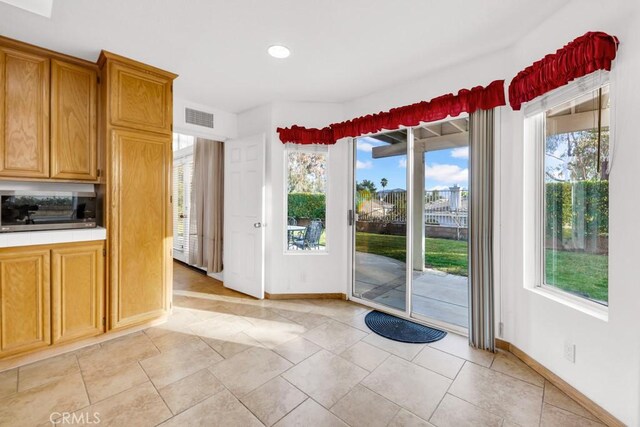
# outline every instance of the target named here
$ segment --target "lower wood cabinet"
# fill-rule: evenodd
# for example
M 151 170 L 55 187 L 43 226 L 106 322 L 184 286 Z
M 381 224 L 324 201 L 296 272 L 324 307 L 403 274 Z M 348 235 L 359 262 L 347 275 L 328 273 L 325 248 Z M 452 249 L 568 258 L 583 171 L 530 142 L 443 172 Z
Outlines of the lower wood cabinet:
M 79 244 L 71 246 L 52 249 L 52 273 L 51 277 L 52 287 L 52 334 L 53 344 L 101 334 L 104 330 L 103 296 L 104 292 L 104 270 L 103 243 Z
M 50 250 L 41 248 L 36 249 L 30 248 L 13 248 L 0 251 L 0 353 L 2 357 L 45 347 L 51 344 L 50 287 Z
M 0 358 L 30 351 L 61 343 L 97 335 L 104 332 L 104 242 L 99 241 L 79 243 L 0 249 Z

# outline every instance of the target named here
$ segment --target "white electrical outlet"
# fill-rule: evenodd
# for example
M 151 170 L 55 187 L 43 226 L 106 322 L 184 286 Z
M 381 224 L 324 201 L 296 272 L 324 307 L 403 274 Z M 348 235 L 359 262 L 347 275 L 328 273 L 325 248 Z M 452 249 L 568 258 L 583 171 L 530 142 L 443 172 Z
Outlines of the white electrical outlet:
M 565 342 L 564 349 L 564 355 L 565 359 L 566 359 L 572 363 L 575 363 L 575 354 L 576 348 L 575 344 L 569 342 Z

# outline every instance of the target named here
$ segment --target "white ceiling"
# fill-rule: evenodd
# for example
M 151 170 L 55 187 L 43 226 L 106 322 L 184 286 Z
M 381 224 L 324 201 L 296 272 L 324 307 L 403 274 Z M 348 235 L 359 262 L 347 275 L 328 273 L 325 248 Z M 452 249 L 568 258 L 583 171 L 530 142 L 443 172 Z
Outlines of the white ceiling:
M 52 7 L 53 0 L 0 0 L 1 1 L 22 9 L 50 18 L 51 17 Z
M 342 102 L 419 77 L 432 70 L 509 46 L 570 0 L 401 0 L 126 0 L 54 0 L 51 19 L 46 18 L 0 2 L 0 34 L 94 61 L 102 48 L 172 71 L 180 75 L 175 84 L 176 97 L 232 112 L 239 112 L 258 105 L 277 100 L 326 102 Z M 277 61 L 266 54 L 267 46 L 283 43 L 292 50 L 291 58 Z

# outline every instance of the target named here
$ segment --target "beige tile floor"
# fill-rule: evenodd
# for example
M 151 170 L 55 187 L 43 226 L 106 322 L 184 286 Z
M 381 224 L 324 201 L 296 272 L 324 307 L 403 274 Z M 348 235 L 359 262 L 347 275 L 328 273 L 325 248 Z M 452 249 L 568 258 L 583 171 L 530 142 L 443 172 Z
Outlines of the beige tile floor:
M 344 301 L 328 300 L 256 301 L 219 290 L 199 298 L 175 295 L 174 313 L 166 324 L 16 369 L 0 373 L 0 426 L 52 425 L 50 420 L 90 424 L 121 426 L 304 426 L 567 426 L 594 426 L 601 425 L 590 413 L 508 353 L 491 354 L 469 348 L 465 338 L 451 334 L 439 342 L 428 345 L 402 344 L 370 334 L 362 320 L 368 308 Z M 200 290 L 220 284 L 195 275 Z M 180 270 L 179 277 L 185 282 L 192 273 Z

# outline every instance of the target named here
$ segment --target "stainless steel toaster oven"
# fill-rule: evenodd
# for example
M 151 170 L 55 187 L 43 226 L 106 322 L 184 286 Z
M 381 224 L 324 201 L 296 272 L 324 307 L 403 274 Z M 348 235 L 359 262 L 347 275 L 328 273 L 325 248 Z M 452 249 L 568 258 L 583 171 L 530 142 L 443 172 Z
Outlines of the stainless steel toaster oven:
M 90 228 L 96 227 L 96 194 L 92 192 L 54 191 L 31 191 L 17 190 L 13 191 L 3 190 L 0 193 L 0 232 L 4 232 Z

